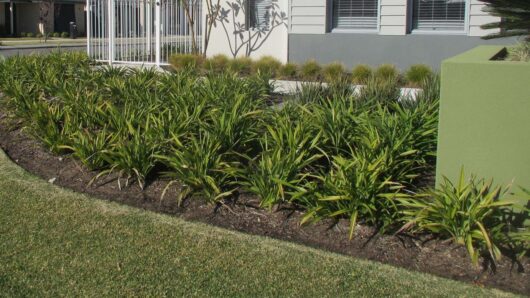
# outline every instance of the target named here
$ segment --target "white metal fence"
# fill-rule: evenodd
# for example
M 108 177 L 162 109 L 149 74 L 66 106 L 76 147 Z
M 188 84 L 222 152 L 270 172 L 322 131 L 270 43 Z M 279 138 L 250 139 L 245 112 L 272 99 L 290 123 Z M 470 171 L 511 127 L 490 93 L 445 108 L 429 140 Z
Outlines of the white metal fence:
M 185 12 L 179 0 L 87 0 L 87 17 L 88 39 L 87 49 L 89 56 L 97 60 L 111 63 L 154 64 L 158 65 L 167 64 L 170 56 L 175 53 L 191 53 L 193 49 L 193 36 L 195 36 L 195 50 L 202 51 L 202 14 L 200 5 L 190 5 L 190 18 Z M 199 3 L 202 1 L 193 1 Z

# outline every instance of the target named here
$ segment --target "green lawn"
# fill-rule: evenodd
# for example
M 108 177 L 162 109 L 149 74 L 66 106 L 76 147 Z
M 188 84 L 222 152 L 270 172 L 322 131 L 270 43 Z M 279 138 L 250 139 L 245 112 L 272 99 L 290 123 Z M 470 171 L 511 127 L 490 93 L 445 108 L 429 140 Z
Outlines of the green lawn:
M 484 289 L 457 282 L 308 248 L 290 243 L 238 233 L 202 224 L 191 223 L 172 217 L 144 211 L 94 199 L 56 187 L 25 172 L 14 164 L 0 150 L 0 296 L 174 296 L 329 296 L 418 296 L 443 297 L 512 296 L 501 291 Z

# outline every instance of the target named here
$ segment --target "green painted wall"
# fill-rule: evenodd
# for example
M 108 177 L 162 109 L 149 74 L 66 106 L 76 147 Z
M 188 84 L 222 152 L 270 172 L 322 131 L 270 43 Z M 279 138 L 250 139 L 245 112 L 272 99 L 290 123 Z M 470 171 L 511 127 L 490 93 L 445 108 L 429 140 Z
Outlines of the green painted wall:
M 463 165 L 467 174 L 474 174 L 482 178 L 493 178 L 496 183 L 508 184 L 513 181 L 513 186 L 520 186 L 530 189 L 530 63 L 503 61 L 494 61 L 490 59 L 503 50 L 503 46 L 481 46 L 444 61 L 441 68 L 442 79 L 436 180 L 439 185 L 443 175 L 455 182 Z M 520 203 L 529 203 L 526 199 Z M 511 189 L 517 191 L 517 187 Z

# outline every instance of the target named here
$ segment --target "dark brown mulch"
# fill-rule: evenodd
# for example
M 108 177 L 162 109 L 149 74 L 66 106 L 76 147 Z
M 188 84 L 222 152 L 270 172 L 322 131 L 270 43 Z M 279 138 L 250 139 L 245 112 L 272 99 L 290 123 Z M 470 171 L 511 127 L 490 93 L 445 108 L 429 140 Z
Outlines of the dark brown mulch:
M 155 177 L 143 192 L 135 184 L 120 190 L 115 176 L 106 177 L 89 186 L 89 183 L 97 174 L 86 169 L 77 161 L 67 156 L 58 156 L 50 153 L 37 141 L 26 133 L 21 123 L 7 117 L 0 105 L 0 146 L 12 160 L 25 169 L 48 181 L 53 178 L 55 184 L 105 200 L 113 201 L 148 210 L 175 215 L 187 220 L 202 222 L 247 233 L 277 238 L 360 258 L 371 260 L 475 284 L 479 286 L 493 287 L 530 296 L 529 257 L 516 263 L 506 256 L 498 262 L 494 272 L 484 258 L 480 268 L 475 268 L 471 263 L 465 249 L 454 244 L 423 236 L 417 238 L 403 235 L 381 235 L 372 227 L 360 225 L 353 240 L 348 239 L 348 224 L 345 220 L 337 223 L 326 221 L 310 225 L 300 226 L 301 212 L 287 207 L 270 212 L 259 208 L 257 198 L 242 193 L 238 199 L 227 206 L 214 206 L 197 199 L 188 200 L 179 207 L 174 200 L 178 190 L 176 186 L 170 190 L 163 201 L 159 199 L 168 182 Z

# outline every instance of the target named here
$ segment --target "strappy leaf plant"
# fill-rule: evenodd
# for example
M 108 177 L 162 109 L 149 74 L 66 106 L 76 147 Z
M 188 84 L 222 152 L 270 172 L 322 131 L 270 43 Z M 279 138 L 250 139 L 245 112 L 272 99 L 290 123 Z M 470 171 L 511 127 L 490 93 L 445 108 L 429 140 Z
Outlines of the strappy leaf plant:
M 403 186 L 386 178 L 387 167 L 383 156 L 373 160 L 354 157 L 348 158 L 337 156 L 333 159 L 331 172 L 316 177 L 319 183 L 312 183 L 293 196 L 296 202 L 307 207 L 307 212 L 303 218 L 302 223 L 320 220 L 327 217 L 336 219 L 343 218 L 348 218 L 350 222 L 350 239 L 354 236 L 356 226 L 360 222 L 377 225 L 384 227 L 392 223 L 397 213 L 397 209 L 393 199 L 397 197 L 406 195 L 399 193 Z
M 320 134 L 313 134 L 307 122 L 294 121 L 284 113 L 280 112 L 275 115 L 274 122 L 266 127 L 266 132 L 261 141 L 262 153 L 250 161 L 250 165 L 243 173 L 242 185 L 249 191 L 257 195 L 261 200 L 261 205 L 270 209 L 277 204 L 286 202 L 290 200 L 289 192 L 296 190 L 298 185 L 305 183 L 305 178 L 309 175 L 311 168 L 321 157 L 318 146 Z
M 497 235 L 502 232 L 502 219 L 503 212 L 515 204 L 505 198 L 509 189 L 499 186 L 494 186 L 492 181 L 486 181 L 472 176 L 468 180 L 462 168 L 458 181 L 454 183 L 447 178 L 444 179 L 439 187 L 433 190 L 422 193 L 410 198 L 400 198 L 400 205 L 404 208 L 402 212 L 402 218 L 406 223 L 401 230 L 409 230 L 417 232 L 424 231 L 430 232 L 465 246 L 473 263 L 477 264 L 481 254 L 485 252 L 494 260 L 501 258 L 501 253 L 494 240 L 501 236 Z
M 176 182 L 182 183 L 182 189 L 176 200 L 180 203 L 189 196 L 196 194 L 201 196 L 210 202 L 217 202 L 223 198 L 231 195 L 234 189 L 230 187 L 230 178 L 233 177 L 234 166 L 224 160 L 224 155 L 221 149 L 221 145 L 217 138 L 206 132 L 201 132 L 199 135 L 193 136 L 184 142 L 178 136 L 174 136 L 173 141 L 173 149 L 166 155 L 157 156 L 170 170 L 164 173 L 164 176 L 173 180 L 167 187 Z

